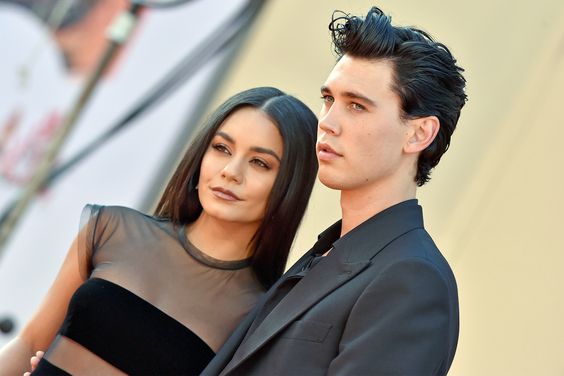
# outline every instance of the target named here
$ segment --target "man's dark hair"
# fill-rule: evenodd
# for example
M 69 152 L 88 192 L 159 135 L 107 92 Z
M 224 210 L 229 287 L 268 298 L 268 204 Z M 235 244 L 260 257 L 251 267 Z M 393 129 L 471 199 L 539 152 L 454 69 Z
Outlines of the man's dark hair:
M 384 60 L 391 62 L 394 69 L 392 90 L 400 97 L 403 120 L 435 115 L 440 120 L 440 129 L 435 139 L 419 156 L 415 181 L 419 187 L 430 180 L 430 172 L 439 162 L 441 157 L 449 147 L 451 136 L 455 129 L 462 108 L 466 101 L 467 97 L 464 91 L 466 81 L 462 75 L 463 69 L 456 65 L 456 61 L 446 46 L 433 40 L 429 34 L 416 28 L 391 26 L 391 17 L 387 16 L 377 7 L 372 7 L 364 19 L 338 11 L 334 12 L 329 28 L 332 34 L 334 48 L 339 60 L 345 54 L 352 57 L 365 59 Z

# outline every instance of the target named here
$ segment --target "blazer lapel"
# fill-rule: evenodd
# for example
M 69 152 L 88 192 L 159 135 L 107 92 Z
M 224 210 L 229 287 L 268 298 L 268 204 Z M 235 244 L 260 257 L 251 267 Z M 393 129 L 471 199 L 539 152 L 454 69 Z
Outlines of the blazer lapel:
M 226 367 L 222 374 L 227 374 L 264 345 L 268 341 L 291 323 L 299 316 L 337 288 L 353 278 L 370 264 L 372 259 L 388 244 L 399 236 L 416 228 L 423 228 L 422 210 L 415 199 L 391 207 L 373 217 L 344 236 L 339 238 L 341 222 L 336 223 L 321 234 L 317 243 L 293 266 L 289 270 L 281 280 L 288 276 L 299 272 L 308 260 L 312 253 L 322 253 L 330 248 L 332 243 L 334 249 L 298 283 L 291 290 L 278 304 L 248 338 L 240 345 L 231 361 Z M 281 282 L 280 280 L 266 295 L 271 296 Z
M 351 263 L 343 262 L 342 256 L 333 250 L 319 265 L 308 272 L 307 277 L 302 279 L 279 303 L 256 329 L 252 335 L 244 341 L 227 367 L 224 372 L 227 373 L 247 358 L 261 347 L 270 339 L 291 323 L 299 316 L 331 292 L 355 276 L 370 264 L 369 260 Z

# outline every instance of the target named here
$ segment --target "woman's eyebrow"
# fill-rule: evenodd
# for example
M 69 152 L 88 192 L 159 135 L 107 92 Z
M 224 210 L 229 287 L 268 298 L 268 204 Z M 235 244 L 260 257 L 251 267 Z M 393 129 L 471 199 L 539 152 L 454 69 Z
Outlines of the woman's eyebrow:
M 257 146 L 253 147 L 251 147 L 251 150 L 259 153 L 272 155 L 275 159 L 277 159 L 280 164 L 281 162 L 281 158 L 271 149 L 266 148 Z M 216 135 L 221 137 L 233 144 L 236 144 L 235 140 L 228 134 L 222 131 L 217 131 Z
M 252 147 L 251 150 L 261 153 L 266 154 L 272 155 L 275 159 L 277 159 L 280 164 L 281 162 L 281 158 L 272 150 L 267 148 L 259 147 Z
M 224 132 L 220 131 L 219 131 L 215 134 L 225 139 L 229 142 L 235 144 L 235 141 L 231 136 Z

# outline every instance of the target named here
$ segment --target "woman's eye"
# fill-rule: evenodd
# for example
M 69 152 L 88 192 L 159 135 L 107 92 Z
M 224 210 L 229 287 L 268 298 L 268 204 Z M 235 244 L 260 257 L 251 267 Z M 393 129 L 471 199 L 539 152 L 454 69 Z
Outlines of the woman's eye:
M 266 169 L 270 169 L 270 167 L 267 163 L 262 160 L 258 159 L 254 159 L 250 162 L 262 168 Z
M 212 144 L 212 148 L 218 151 L 226 154 L 230 154 L 230 152 L 228 148 L 225 145 L 221 144 Z

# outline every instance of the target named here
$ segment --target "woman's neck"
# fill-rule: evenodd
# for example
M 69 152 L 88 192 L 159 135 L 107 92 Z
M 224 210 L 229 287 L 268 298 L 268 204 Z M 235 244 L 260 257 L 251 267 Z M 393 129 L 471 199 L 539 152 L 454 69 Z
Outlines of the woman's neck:
M 226 261 L 239 260 L 247 258 L 251 256 L 251 240 L 258 229 L 259 224 L 253 223 L 243 223 L 224 221 L 219 220 L 202 212 L 196 221 L 190 224 L 186 228 L 186 235 L 191 243 L 202 252 L 216 259 Z

